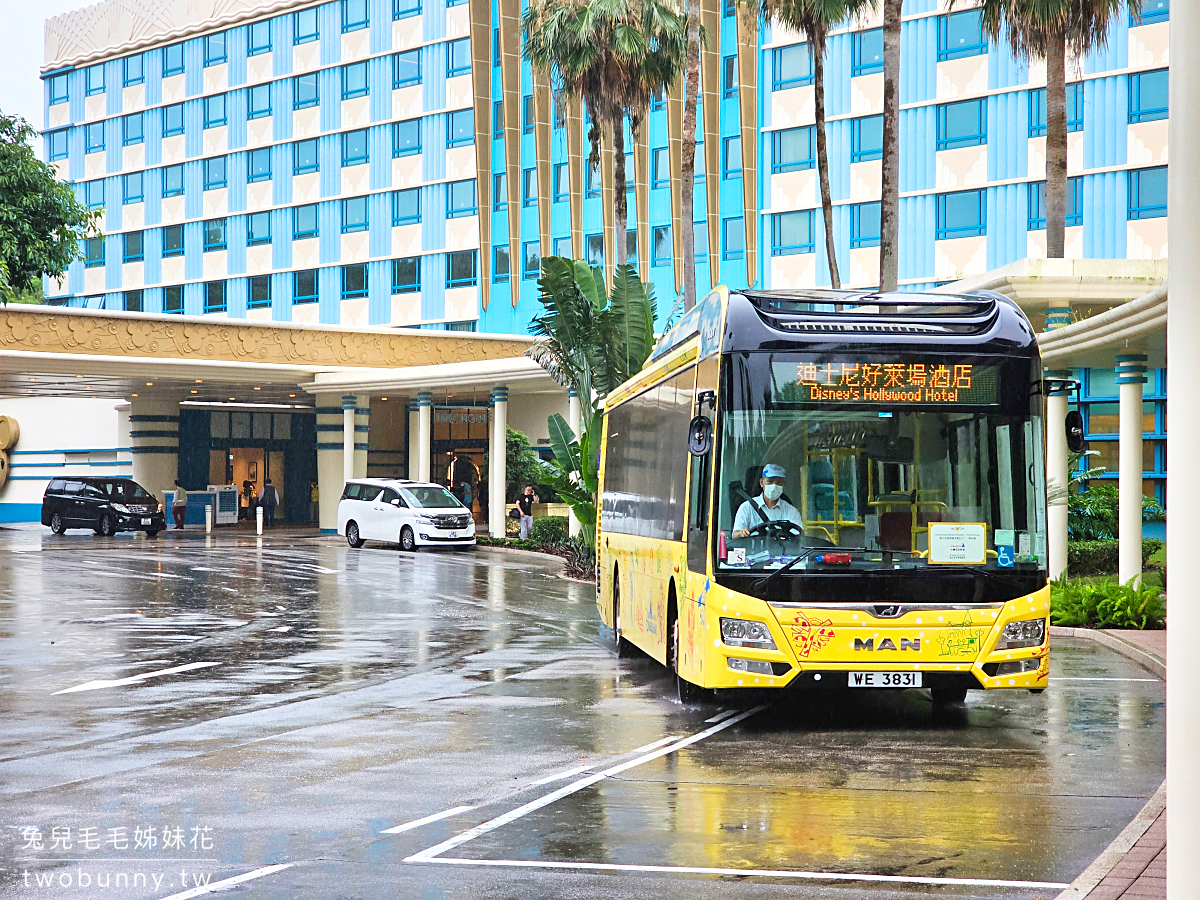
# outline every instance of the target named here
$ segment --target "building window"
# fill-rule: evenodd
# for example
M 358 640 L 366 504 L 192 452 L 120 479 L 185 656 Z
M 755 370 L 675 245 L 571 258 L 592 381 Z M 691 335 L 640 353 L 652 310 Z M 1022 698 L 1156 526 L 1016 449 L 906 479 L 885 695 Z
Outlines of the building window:
M 368 95 L 369 91 L 367 61 L 346 65 L 342 70 L 342 99 L 350 99 Z
M 975 236 L 986 236 L 986 190 L 971 190 L 937 195 L 936 240 Z
M 723 177 L 727 179 L 740 177 L 742 173 L 742 150 L 740 137 L 729 137 L 723 139 Z
M 319 35 L 318 8 L 314 7 L 300 11 L 294 14 L 294 44 L 299 44 L 317 40 Z
M 744 254 L 744 219 L 740 217 L 733 217 L 722 220 L 722 259 L 728 261 L 743 259 Z
M 1066 98 L 1067 132 L 1082 132 L 1084 125 L 1084 83 L 1074 82 L 1066 85 L 1065 92 Z M 1046 88 L 1030 90 L 1029 99 L 1029 137 L 1045 136 L 1047 127 Z
M 419 15 L 422 11 L 421 0 L 393 0 L 393 19 L 399 19 L 411 16 Z
M 569 165 L 565 163 L 555 164 L 553 172 L 554 186 L 553 198 L 554 202 L 566 202 L 569 198 Z
M 168 166 L 162 169 L 162 194 L 164 198 L 184 195 L 183 165 Z
M 465 322 L 454 322 L 446 325 L 446 330 L 453 332 L 475 332 L 477 329 L 477 322 L 473 321 L 467 321 Z M 467 0 L 447 0 L 447 6 L 459 5 Z
M 270 244 L 272 240 L 270 213 L 265 211 L 251 214 L 248 218 L 247 225 L 247 243 L 252 246 L 257 245 Z
M 164 78 L 184 73 L 184 61 L 183 44 L 178 43 L 167 46 L 163 50 L 163 69 L 162 74 Z
M 252 87 L 248 92 L 248 119 L 256 119 L 271 115 L 272 110 L 270 92 L 270 85 L 265 84 Z
M 84 238 L 84 258 L 85 268 L 93 268 L 105 265 L 105 241 L 104 237 Z
M 164 226 L 161 230 L 162 254 L 164 258 L 184 255 L 185 250 L 184 243 L 184 225 L 179 225 Z
M 881 202 L 870 202 L 852 205 L 850 209 L 851 213 L 851 248 L 874 247 L 879 246 L 881 229 Z
M 604 247 L 602 234 L 593 234 L 586 237 L 585 246 L 585 253 L 588 264 L 592 267 L 603 267 L 604 263 Z
M 315 138 L 293 143 L 293 171 L 295 175 L 314 173 L 319 171 L 318 143 Z
M 852 37 L 852 77 L 870 74 L 881 73 L 884 67 L 883 58 L 883 32 L 882 27 L 854 33 Z
M 943 61 L 984 54 L 988 52 L 986 41 L 983 33 L 981 9 L 968 9 L 938 17 L 938 61 Z
M 410 293 L 421 291 L 420 262 L 420 257 L 409 257 L 392 260 L 391 294 Z
M 184 310 L 183 290 L 182 286 L 169 286 L 163 288 L 163 311 L 166 313 L 172 313 L 181 314 Z
M 420 188 L 414 188 L 392 192 L 392 222 L 393 226 L 408 224 L 420 223 L 421 219 Z
M 554 239 L 553 246 L 554 255 L 568 259 L 571 259 L 573 255 L 571 243 L 572 239 L 568 236 Z
M 663 266 L 671 264 L 673 257 L 673 252 L 670 226 L 655 226 L 652 231 L 652 257 L 651 262 L 652 266 Z
M 143 172 L 139 171 L 122 175 L 122 184 L 123 204 L 128 205 L 143 202 L 144 196 L 144 181 Z
M 96 152 L 103 151 L 105 147 L 104 122 L 97 122 L 85 125 L 85 153 L 90 154 Z
M 293 239 L 305 239 L 318 237 L 317 207 L 316 203 L 302 206 L 298 206 L 293 209 Z
M 986 99 L 981 98 L 940 105 L 937 108 L 937 150 L 942 150 L 981 145 L 987 143 Z
M 85 184 L 83 189 L 84 193 L 85 203 L 89 209 L 97 209 L 105 206 L 104 180 L 96 180 Z
M 139 262 L 144 260 L 144 243 L 142 230 L 133 232 L 128 232 L 123 235 L 123 252 L 122 261 L 126 263 Z
M 342 0 L 342 32 L 348 32 L 363 29 L 369 27 L 369 13 L 367 0 Z
M 1167 166 L 1149 168 L 1129 171 L 1129 202 L 1128 219 L 1133 220 L 1167 216 Z
M 636 260 L 638 255 L 638 249 L 637 230 L 635 228 L 626 230 L 626 255 L 628 260 Z
M 293 303 L 303 303 L 316 302 L 318 298 L 317 285 L 317 271 L 313 269 L 297 271 L 293 273 Z
M 397 89 L 402 87 L 421 83 L 422 77 L 421 57 L 419 49 L 396 54 L 393 58 L 393 88 Z
M 1168 81 L 1168 68 L 1134 74 L 1129 77 L 1129 106 L 1128 123 L 1136 123 L 1164 119 L 1168 117 L 1169 98 Z
M 204 174 L 204 190 L 210 190 L 226 187 L 227 182 L 226 171 L 226 157 L 215 157 L 203 160 Z
M 134 56 L 128 57 L 123 60 L 123 83 L 126 88 L 132 86 L 144 83 L 144 73 L 143 56 L 139 54 Z
M 227 121 L 226 112 L 225 96 L 221 94 L 208 97 L 204 99 L 204 128 L 206 129 L 225 125 Z
M 522 98 L 522 134 L 532 134 L 534 130 L 534 123 L 535 117 L 533 109 L 533 100 L 532 96 L 527 95 Z
M 341 300 L 364 298 L 368 296 L 368 285 L 367 266 L 362 264 L 342 266 L 341 275 Z
M 1028 183 L 1028 216 L 1027 229 L 1031 231 L 1036 230 L 1044 230 L 1046 226 L 1045 197 L 1046 181 Z M 1083 225 L 1083 199 L 1082 176 L 1067 178 L 1067 194 L 1065 223 L 1067 227 Z
M 68 139 L 68 130 L 65 129 L 53 132 L 50 132 L 46 135 L 48 156 L 51 161 L 55 161 L 68 158 L 69 154 Z
M 600 183 L 601 179 L 598 167 L 588 165 L 585 171 L 585 198 L 598 198 L 600 195 Z
M 369 161 L 368 142 L 368 132 L 366 128 L 354 131 L 347 132 L 342 135 L 342 167 L 350 167 L 365 164 Z
M 495 283 L 502 283 L 508 281 L 510 274 L 510 255 L 507 243 L 493 246 L 493 268 L 492 281 Z
M 447 47 L 448 59 L 447 78 L 470 73 L 471 64 L 470 45 L 468 37 L 448 42 Z
M 247 159 L 247 181 L 253 183 L 270 180 L 272 176 L 271 153 L 270 148 L 261 148 L 249 151 Z
M 447 118 L 447 146 L 452 148 L 472 144 L 474 139 L 474 120 L 472 108 L 450 112 Z
M 250 277 L 250 291 L 247 306 L 251 309 L 263 308 L 271 306 L 271 280 L 269 275 L 259 275 Z
M 1169 20 L 1169 0 L 1143 0 L 1140 18 L 1140 23 L 1130 11 L 1130 25 L 1149 24 Z
M 503 108 L 503 100 L 496 100 L 493 104 L 493 138 L 502 138 L 504 133 Z
M 419 154 L 422 149 L 422 145 L 420 129 L 421 119 L 413 119 L 394 123 L 392 129 L 392 157 L 398 157 Z
M 524 280 L 536 280 L 540 272 L 541 261 L 540 258 L 540 241 L 530 241 L 523 244 L 523 270 L 522 275 Z
M 669 154 L 667 148 L 656 148 L 651 151 L 651 188 L 665 188 L 669 186 L 670 176 Z
M 737 63 L 736 56 L 725 56 L 723 60 L 722 79 L 722 94 L 723 98 L 729 98 L 736 97 L 738 88 L 737 69 Z
M 852 120 L 852 143 L 851 162 L 859 162 L 882 159 L 883 129 L 883 115 L 875 115 Z
M 318 79 L 316 72 L 295 77 L 294 83 L 294 109 L 308 108 L 319 104 Z
M 126 312 L 143 312 L 143 292 L 140 290 L 124 291 L 123 300 L 123 307 Z
M 813 76 L 809 51 L 807 42 L 772 49 L 772 91 L 779 91 L 812 84 Z
M 507 203 L 507 181 L 505 173 L 498 173 L 493 176 L 494 185 L 493 190 L 493 209 L 497 211 L 502 211 L 505 207 Z
M 49 85 L 50 105 L 56 105 L 61 103 L 68 102 L 69 98 L 67 74 L 58 74 L 47 79 Z
M 453 218 L 477 214 L 476 184 L 475 179 L 468 179 L 449 183 L 448 187 L 447 218 Z
M 227 246 L 226 235 L 226 222 L 224 218 L 206 220 L 203 224 L 204 241 L 203 246 L 204 252 L 225 250 Z
M 772 237 L 771 256 L 784 256 L 815 252 L 814 223 L 814 210 L 802 210 L 771 215 Z
M 272 49 L 272 45 L 270 27 L 272 23 L 268 20 L 252 23 L 248 28 L 248 56 L 253 56 L 268 52 Z
M 537 202 L 538 198 L 537 170 L 533 168 L 523 170 L 523 187 L 522 200 L 524 206 L 535 206 Z
M 88 96 L 104 93 L 105 89 L 105 77 L 103 64 L 90 67 L 86 69 L 85 82 L 85 95 Z
M 349 233 L 369 230 L 367 196 L 344 199 L 341 203 L 342 224 L 341 229 L 342 233 Z
M 723 17 L 728 18 L 732 17 L 734 15 L 736 8 L 736 0 L 722 0 L 722 13 Z
M 182 135 L 184 131 L 184 112 L 183 103 L 162 107 L 163 137 Z
M 126 146 L 138 144 L 144 142 L 144 134 L 143 113 L 137 113 L 123 117 L 122 121 L 123 145 Z
M 227 310 L 225 284 L 224 280 L 204 283 L 204 313 L 211 313 L 225 312 Z
M 226 45 L 226 34 L 222 32 L 204 37 L 204 66 L 209 67 L 226 62 L 227 58 Z
M 450 252 L 447 256 L 447 288 L 473 286 L 477 285 L 477 263 L 475 250 Z
M 804 126 L 772 132 L 772 173 L 778 173 L 809 169 L 815 167 L 815 126 Z M 698 146 L 696 158 L 698 172 L 703 156 Z

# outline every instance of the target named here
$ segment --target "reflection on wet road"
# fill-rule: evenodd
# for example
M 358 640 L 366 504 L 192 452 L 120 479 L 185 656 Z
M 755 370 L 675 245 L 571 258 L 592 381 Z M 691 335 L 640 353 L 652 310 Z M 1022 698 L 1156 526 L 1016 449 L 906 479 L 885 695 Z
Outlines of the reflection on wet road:
M 0 532 L 0 777 L 5 797 L 0 846 L 0 897 L 168 897 L 235 877 L 230 895 L 253 897 L 539 897 L 912 896 L 1051 897 L 1094 858 L 1156 789 L 1163 775 L 1163 684 L 1094 644 L 1059 641 L 1046 694 L 973 692 L 963 713 L 938 720 L 922 692 L 855 692 L 744 699 L 691 710 L 674 703 L 672 683 L 656 663 L 617 660 L 597 631 L 592 587 L 557 578 L 557 565 L 539 556 L 492 551 L 404 554 L 371 546 L 356 552 L 327 539 L 213 537 L 173 541 Z

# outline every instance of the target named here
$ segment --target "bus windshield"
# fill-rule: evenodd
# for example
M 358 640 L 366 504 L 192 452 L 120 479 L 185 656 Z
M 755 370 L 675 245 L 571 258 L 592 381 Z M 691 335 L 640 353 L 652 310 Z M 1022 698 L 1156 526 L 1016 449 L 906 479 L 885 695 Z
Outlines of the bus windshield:
M 1001 574 L 1035 573 L 1046 566 L 1045 491 L 1040 397 L 1032 392 L 1039 374 L 1028 358 L 960 357 L 934 349 L 930 352 L 817 354 L 760 352 L 737 354 L 727 358 L 719 434 L 716 571 L 774 570 L 788 564 L 791 572 L 817 573 L 964 565 Z

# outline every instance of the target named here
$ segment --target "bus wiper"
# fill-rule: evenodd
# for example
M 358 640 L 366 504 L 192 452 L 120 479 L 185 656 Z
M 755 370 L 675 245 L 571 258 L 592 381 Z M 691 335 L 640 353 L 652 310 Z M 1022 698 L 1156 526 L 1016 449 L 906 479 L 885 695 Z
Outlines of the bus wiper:
M 866 552 L 867 548 L 857 547 L 811 547 L 802 549 L 798 555 L 768 575 L 757 579 L 750 585 L 755 592 L 762 592 L 771 581 L 790 569 L 800 561 L 815 553 L 825 552 L 838 553 Z

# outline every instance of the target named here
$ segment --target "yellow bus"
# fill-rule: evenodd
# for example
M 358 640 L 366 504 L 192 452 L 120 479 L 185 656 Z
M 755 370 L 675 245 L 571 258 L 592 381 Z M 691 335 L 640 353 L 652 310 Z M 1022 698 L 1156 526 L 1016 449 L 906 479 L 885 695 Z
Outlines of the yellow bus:
M 662 336 L 643 370 L 605 399 L 597 538 L 597 604 L 621 656 L 636 648 L 674 671 L 681 701 L 694 702 L 715 689 L 926 688 L 936 704 L 962 703 L 968 689 L 1018 688 L 1039 692 L 1046 687 L 1049 663 L 1042 370 L 1034 331 L 1016 304 L 999 295 L 886 294 L 821 291 L 714 291 Z

